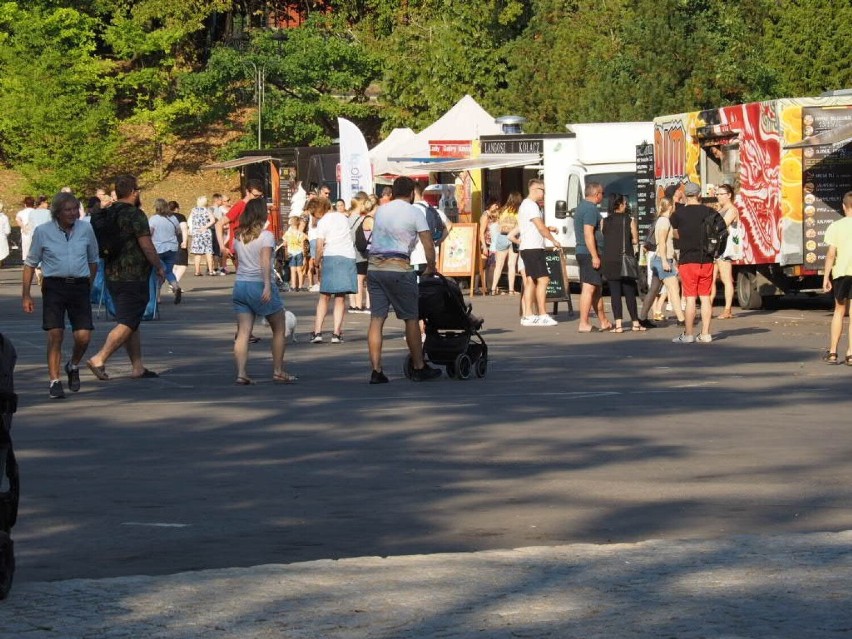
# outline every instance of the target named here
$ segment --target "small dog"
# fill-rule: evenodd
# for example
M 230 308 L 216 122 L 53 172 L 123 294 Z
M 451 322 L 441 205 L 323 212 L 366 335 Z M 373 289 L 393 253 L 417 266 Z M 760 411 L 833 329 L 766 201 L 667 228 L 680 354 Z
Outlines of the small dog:
M 285 310 L 285 338 L 289 340 L 292 344 L 297 342 L 296 334 L 297 318 L 294 313 L 288 310 Z

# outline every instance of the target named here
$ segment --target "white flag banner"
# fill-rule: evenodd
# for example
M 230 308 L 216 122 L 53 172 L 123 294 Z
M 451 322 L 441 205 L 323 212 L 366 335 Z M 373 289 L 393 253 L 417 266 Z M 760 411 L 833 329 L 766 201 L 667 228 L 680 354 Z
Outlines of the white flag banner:
M 348 206 L 353 195 L 361 190 L 369 194 L 373 192 L 373 183 L 372 170 L 365 138 L 359 128 L 349 120 L 338 118 L 340 145 L 340 198 L 344 200 Z

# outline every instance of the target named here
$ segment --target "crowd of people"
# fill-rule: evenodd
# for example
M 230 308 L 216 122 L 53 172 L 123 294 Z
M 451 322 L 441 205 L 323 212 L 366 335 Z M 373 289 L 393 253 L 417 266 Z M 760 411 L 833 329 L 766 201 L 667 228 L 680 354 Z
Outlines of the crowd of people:
M 298 188 L 285 229 L 276 237 L 262 183 L 249 179 L 244 197 L 232 206 L 227 196 L 199 197 L 187 220 L 176 201 L 155 199 L 150 217 L 141 207 L 139 184 L 133 175 L 116 177 L 114 191 L 99 190 L 85 205 L 65 189 L 53 198 L 27 198 L 16 219 L 21 226 L 24 254 L 22 310 L 33 313 L 32 282 L 38 281 L 42 290 L 42 327 L 46 332 L 50 398 L 63 398 L 62 371 L 72 392 L 79 390 L 82 362 L 98 380 L 108 380 L 107 361 L 122 346 L 128 353 L 133 378 L 159 377 L 143 365 L 139 327 L 148 303 L 151 276 L 168 285 L 178 305 L 184 296 L 180 281 L 194 255 L 195 276 L 202 276 L 202 257 L 209 275 L 235 273 L 232 297 L 236 321 L 234 352 L 237 385 L 254 384 L 247 368 L 252 329 L 258 315 L 271 326 L 272 381 L 291 384 L 298 378 L 285 369 L 286 317 L 279 289 L 297 292 L 312 290 L 319 293 L 309 342 L 323 343 L 326 315 L 332 314 L 331 344 L 343 343 L 346 312 L 369 312 L 368 346 L 372 385 L 389 382 L 382 368 L 382 330 L 391 306 L 404 323 L 414 381 L 434 379 L 442 373 L 424 360 L 418 309 L 418 279 L 436 271 L 437 248 L 453 227 L 444 215 L 433 228 L 422 184 L 400 177 L 382 197 L 359 192 L 348 203 L 330 201 L 328 186 L 308 193 Z M 742 227 L 730 185 L 716 187 L 716 208 L 700 203 L 700 186 L 691 182 L 670 187 L 657 204 L 657 216 L 643 244 L 647 259 L 649 289 L 639 309 L 639 231 L 625 194 L 610 193 L 603 212 L 604 187 L 591 181 L 573 217 L 581 291 L 578 331 L 645 331 L 663 319 L 666 298 L 683 330 L 674 343 L 711 343 L 711 317 L 716 280 L 724 286 L 724 308 L 718 319 L 733 318 L 732 262 L 742 257 Z M 560 249 L 554 228 L 546 227 L 542 209 L 546 187 L 541 179 L 529 180 L 526 198 L 511 192 L 504 205 L 489 206 L 481 219 L 479 239 L 484 262 L 494 261 L 485 290 L 496 295 L 504 266 L 508 266 L 507 295 L 516 294 L 516 272 L 521 278 L 522 327 L 546 327 L 558 324 L 544 309 L 549 278 L 546 261 L 547 244 Z M 829 247 L 824 288 L 834 293 L 836 305 L 825 362 L 839 363 L 837 350 L 852 288 L 852 195 L 843 197 L 844 218 L 830 225 L 825 236 Z M 91 284 L 101 267 L 114 304 L 116 324 L 98 352 L 83 362 L 92 332 Z M 727 240 L 718 252 L 708 252 L 701 230 L 707 216 L 718 216 L 727 231 Z M 116 249 L 104 258 L 100 219 L 115 218 Z M 62 366 L 61 356 L 66 316 L 75 340 L 70 359 Z M 612 318 L 607 317 L 602 294 L 604 280 L 609 284 Z M 852 366 L 852 345 L 844 361 Z M 0 235 L 8 235 L 0 217 Z M 624 324 L 625 306 L 631 323 Z

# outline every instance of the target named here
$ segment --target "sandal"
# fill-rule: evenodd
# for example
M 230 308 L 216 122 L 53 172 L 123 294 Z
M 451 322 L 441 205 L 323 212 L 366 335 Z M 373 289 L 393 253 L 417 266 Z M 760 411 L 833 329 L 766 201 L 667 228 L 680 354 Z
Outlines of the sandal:
M 284 372 L 280 373 L 273 374 L 273 382 L 278 383 L 292 384 L 298 380 L 297 376 Z
M 847 355 L 844 360 L 846 365 L 848 366 L 852 366 L 852 355 Z
M 158 373 L 157 373 L 146 368 L 145 367 L 140 375 L 131 375 L 131 379 L 142 379 L 157 378 L 159 377 Z
M 822 358 L 824 362 L 828 364 L 835 365 L 839 363 L 838 356 L 836 352 L 832 352 L 826 351 Z M 847 356 L 847 360 L 849 359 Z
M 248 377 L 238 376 L 235 381 L 235 384 L 244 386 L 253 385 L 254 381 Z
M 87 366 L 94 375 L 98 379 L 102 381 L 106 381 L 110 379 L 109 375 L 106 373 L 105 366 L 95 366 L 90 359 L 86 363 Z
M 729 319 L 733 319 L 735 316 L 730 312 L 723 312 L 723 313 L 719 315 L 716 319 L 723 320 Z
M 610 329 L 609 328 L 609 332 L 614 333 L 623 333 L 624 331 L 623 327 L 619 326 L 617 326 Z
M 632 327 L 632 331 L 637 332 L 643 332 L 647 331 L 647 327 L 640 325 L 642 324 L 634 324 Z

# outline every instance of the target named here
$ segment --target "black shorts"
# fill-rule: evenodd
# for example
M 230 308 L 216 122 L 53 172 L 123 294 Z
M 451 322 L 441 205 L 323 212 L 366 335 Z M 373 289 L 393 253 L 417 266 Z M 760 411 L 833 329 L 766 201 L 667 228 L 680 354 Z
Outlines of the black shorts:
M 526 276 L 534 279 L 538 279 L 544 277 L 549 277 L 545 256 L 545 249 L 521 249 L 520 256 L 523 261 Z
M 107 286 L 115 306 L 115 319 L 118 324 L 122 324 L 134 330 L 138 329 L 149 301 L 149 282 L 146 280 L 141 282 L 108 282 Z
M 832 280 L 832 289 L 835 300 L 839 303 L 841 303 L 852 298 L 852 276 L 841 276 L 843 277 L 836 278 Z
M 363 261 L 361 262 L 356 262 L 356 275 L 367 275 L 368 269 L 368 261 Z
M 595 269 L 592 264 L 592 259 L 591 255 L 584 254 L 575 255 L 576 257 L 579 269 L 579 275 L 581 283 L 588 284 L 595 286 L 602 286 L 602 278 L 600 269 Z
M 90 283 L 89 278 L 61 278 L 45 277 L 42 282 L 43 330 L 64 329 L 66 312 L 73 331 L 82 330 L 93 330 L 93 326 L 90 296 Z

